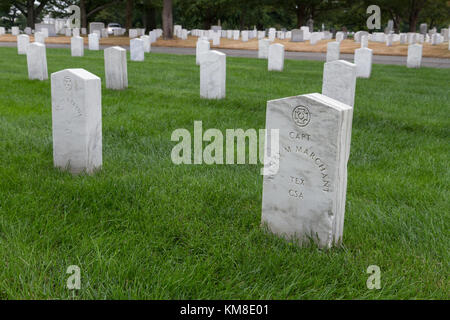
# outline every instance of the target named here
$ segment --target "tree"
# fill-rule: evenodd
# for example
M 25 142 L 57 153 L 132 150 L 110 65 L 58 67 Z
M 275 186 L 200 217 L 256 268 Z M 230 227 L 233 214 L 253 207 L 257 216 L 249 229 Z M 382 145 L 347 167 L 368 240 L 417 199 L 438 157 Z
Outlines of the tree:
M 173 15 L 172 0 L 163 0 L 162 20 L 163 28 L 163 35 L 164 39 L 173 39 Z
M 35 1 L 33 0 L 12 0 L 12 5 L 19 9 L 22 14 L 26 17 L 27 21 L 27 27 L 34 29 L 36 20 L 39 15 L 49 0 L 41 0 L 38 5 L 35 5 Z

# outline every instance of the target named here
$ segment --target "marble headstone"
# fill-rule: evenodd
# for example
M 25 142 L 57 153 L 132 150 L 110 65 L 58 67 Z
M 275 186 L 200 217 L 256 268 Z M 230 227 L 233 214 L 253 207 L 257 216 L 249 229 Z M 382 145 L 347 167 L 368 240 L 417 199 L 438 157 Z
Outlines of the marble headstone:
M 268 56 L 268 71 L 283 71 L 284 65 L 284 56 L 285 54 L 284 49 L 284 45 L 277 43 L 269 45 Z
M 205 53 L 207 53 L 210 49 L 210 42 L 206 40 L 202 39 L 199 39 L 196 44 L 196 64 L 199 65 L 200 65 L 201 60 L 201 56 Z
M 144 35 L 143 34 L 140 38 L 143 42 L 144 53 L 149 53 L 151 50 L 151 43 L 150 36 Z
M 126 50 L 120 47 L 116 46 L 114 47 L 110 47 L 104 50 L 105 73 L 106 87 L 109 89 L 120 90 L 124 89 L 128 87 L 127 70 L 127 55 Z
M 34 35 L 34 42 L 36 42 L 40 43 L 45 44 L 45 38 L 46 38 L 44 33 L 42 32 L 36 32 Z
M 324 65 L 322 89 L 322 94 L 346 104 L 352 107 L 354 106 L 354 102 L 356 83 L 356 68 L 355 64 L 342 60 L 336 60 L 334 61 L 325 63 Z
M 21 54 L 25 55 L 27 51 L 27 47 L 29 43 L 29 36 L 24 34 L 17 36 L 17 42 L 18 54 Z
M 88 44 L 89 50 L 93 50 L 95 51 L 99 50 L 99 39 L 97 34 L 95 33 L 93 33 L 88 35 L 88 39 L 89 45 Z
M 101 81 L 99 77 L 83 69 L 65 69 L 51 75 L 52 118 L 53 138 L 53 154 L 55 167 L 65 170 L 69 170 L 72 174 L 77 174 L 82 172 L 91 173 L 102 167 L 102 138 Z
M 136 38 L 130 40 L 130 60 L 133 61 L 144 61 L 144 45 L 143 40 Z
M 31 80 L 37 79 L 38 80 L 44 80 L 48 79 L 48 75 L 46 53 L 46 49 L 45 45 L 37 42 L 32 43 L 28 44 L 27 51 L 27 56 L 28 78 Z
M 303 34 L 303 30 L 297 29 L 293 29 L 291 33 L 291 42 L 303 42 L 304 40 Z
M 258 40 L 258 58 L 267 59 L 268 57 L 269 47 L 271 43 L 270 40 L 266 39 L 260 39 L 262 40 Z
M 263 180 L 262 213 L 262 224 L 268 227 L 269 231 L 288 239 L 294 239 L 301 245 L 307 245 L 312 241 L 322 248 L 329 248 L 342 242 L 347 180 L 347 163 L 350 146 L 353 108 L 338 101 L 317 93 L 314 93 L 269 101 L 267 102 L 266 131 L 279 130 L 279 149 L 277 157 L 278 169 L 265 174 Z M 265 154 L 273 154 L 266 142 L 271 140 L 266 137 Z
M 339 60 L 340 52 L 340 42 L 336 41 L 332 42 L 328 42 L 327 47 L 326 63 L 327 62 L 333 61 L 335 60 Z
M 421 64 L 422 54 L 422 45 L 418 44 L 413 44 L 408 46 L 407 65 L 408 68 L 419 68 Z
M 366 48 L 360 48 L 355 50 L 354 59 L 354 63 L 356 66 L 356 76 L 360 78 L 370 78 L 372 65 L 372 58 L 373 54 L 372 49 Z
M 84 45 L 83 38 L 81 37 L 72 37 L 71 40 L 71 55 L 74 56 L 84 56 Z
M 210 50 L 205 53 L 203 53 L 200 62 L 200 95 L 202 98 L 213 99 L 218 99 L 225 98 L 226 90 L 226 56 L 225 54 L 215 50 Z

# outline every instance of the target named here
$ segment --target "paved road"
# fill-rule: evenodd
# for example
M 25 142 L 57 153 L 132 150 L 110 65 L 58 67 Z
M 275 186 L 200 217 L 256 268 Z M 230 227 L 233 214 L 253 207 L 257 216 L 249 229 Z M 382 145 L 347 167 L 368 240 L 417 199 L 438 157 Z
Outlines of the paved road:
M 302 60 L 308 60 L 325 61 L 326 57 L 326 53 L 295 52 L 285 51 L 285 59 Z M 395 56 L 373 55 L 373 63 L 378 64 L 406 65 L 406 56 Z M 160 47 L 152 46 L 152 52 L 159 53 L 184 54 L 191 55 L 195 55 L 195 48 Z M 442 68 L 450 68 L 450 59 L 434 58 L 423 57 L 421 65 L 425 67 Z M 228 55 L 226 56 L 240 57 L 257 58 L 257 50 L 219 49 L 221 51 Z M 47 48 L 69 48 L 69 44 L 47 44 Z M 353 62 L 353 54 L 341 54 L 340 58 L 348 61 Z M 0 42 L 0 46 L 7 47 L 16 47 L 16 43 L 12 42 Z M 103 49 L 110 46 L 99 46 Z

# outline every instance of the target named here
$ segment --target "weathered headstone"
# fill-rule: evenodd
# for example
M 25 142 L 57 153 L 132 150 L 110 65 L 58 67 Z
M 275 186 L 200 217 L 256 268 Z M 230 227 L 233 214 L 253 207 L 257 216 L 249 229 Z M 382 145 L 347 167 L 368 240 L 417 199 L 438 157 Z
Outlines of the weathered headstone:
M 321 247 L 328 248 L 341 243 L 343 231 L 347 178 L 347 165 L 350 143 L 353 111 L 351 107 L 338 101 L 317 93 L 267 101 L 266 131 L 279 130 L 279 150 L 267 152 L 274 147 L 268 145 L 266 137 L 265 154 L 277 153 L 278 169 L 264 175 L 262 203 L 262 222 L 272 232 L 285 238 L 297 240 L 300 245 L 308 245 L 312 240 Z
M 210 42 L 206 40 L 200 39 L 199 39 L 196 44 L 196 64 L 199 65 L 200 65 L 201 60 L 201 56 L 206 53 L 210 50 Z
M 95 51 L 99 50 L 99 39 L 97 34 L 95 33 L 93 33 L 88 35 L 88 44 L 89 50 L 93 50 Z
M 200 62 L 200 95 L 202 98 L 213 99 L 218 99 L 225 98 L 226 90 L 226 54 L 213 50 L 203 53 Z
M 84 45 L 83 38 L 81 37 L 72 37 L 71 40 L 71 55 L 74 56 L 84 56 Z
M 25 55 L 27 51 L 27 49 L 29 42 L 29 36 L 24 34 L 17 36 L 17 44 L 18 54 L 21 54 Z
M 101 82 L 100 78 L 89 72 L 83 69 L 67 69 L 51 74 L 52 115 L 53 139 L 53 147 L 54 165 L 59 168 L 69 170 L 72 174 L 77 174 L 82 172 L 91 173 L 102 167 L 102 141 Z
M 352 107 L 354 106 L 354 102 L 356 83 L 356 68 L 355 64 L 341 60 L 334 61 L 325 63 L 324 68 L 323 75 L 322 94 L 346 104 Z
M 133 61 L 144 61 L 144 45 L 143 40 L 136 38 L 130 40 L 130 60 Z
M 340 52 L 340 42 L 336 41 L 334 42 L 328 42 L 327 47 L 326 63 L 327 62 L 333 61 L 335 60 L 339 60 Z
M 126 50 L 120 47 L 116 46 L 114 47 L 110 47 L 104 50 L 105 72 L 106 88 L 110 89 L 119 90 L 124 89 L 128 87 L 127 68 L 127 57 Z
M 28 44 L 27 51 L 27 56 L 28 78 L 31 80 L 37 79 L 38 80 L 44 80 L 48 79 L 47 63 L 46 54 L 46 48 L 44 44 L 35 42 Z
M 277 43 L 269 45 L 268 58 L 268 71 L 283 71 L 284 65 L 284 56 L 285 54 L 284 49 L 284 45 Z
M 31 35 L 32 33 L 32 29 L 30 27 L 26 27 L 24 30 L 24 33 L 27 35 Z
M 421 64 L 422 54 L 422 45 L 418 44 L 413 44 L 408 46 L 407 65 L 408 68 L 419 68 Z
M 98 31 L 100 34 L 99 33 L 99 38 L 101 37 L 101 30 L 106 27 L 105 26 L 104 23 L 100 22 L 93 22 L 89 23 L 89 33 L 95 33 L 95 31 Z
M 260 58 L 267 59 L 268 57 L 269 47 L 271 43 L 269 39 L 260 39 L 262 40 L 258 40 L 258 58 Z
M 356 64 L 356 76 L 360 78 L 370 78 L 372 65 L 372 59 L 373 53 L 372 49 L 366 48 L 360 48 L 355 50 L 354 61 L 355 66 Z

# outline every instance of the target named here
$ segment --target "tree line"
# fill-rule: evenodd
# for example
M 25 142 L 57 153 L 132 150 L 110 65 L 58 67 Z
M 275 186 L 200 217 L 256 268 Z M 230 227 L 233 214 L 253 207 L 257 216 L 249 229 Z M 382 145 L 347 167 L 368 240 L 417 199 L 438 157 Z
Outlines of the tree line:
M 71 5 L 79 5 L 81 12 L 81 27 L 87 27 L 89 22 L 96 21 L 108 23 L 117 22 L 127 29 L 137 27 L 149 30 L 159 27 L 163 28 L 166 39 L 172 37 L 174 23 L 189 29 L 208 29 L 213 25 L 219 24 L 225 29 L 266 29 L 270 27 L 292 29 L 313 23 L 315 31 L 323 27 L 328 30 L 339 30 L 343 28 L 350 30 L 367 30 L 366 21 L 369 15 L 366 10 L 369 5 L 375 4 L 380 6 L 382 26 L 386 26 L 388 20 L 393 20 L 395 32 L 417 31 L 420 23 L 427 23 L 429 27 L 448 27 L 450 20 L 450 1 L 444 0 L 283 0 L 125 0 L 0 0 L 0 10 L 1 24 L 8 26 L 15 25 L 32 27 L 47 15 L 54 17 L 68 17 L 67 8 Z

